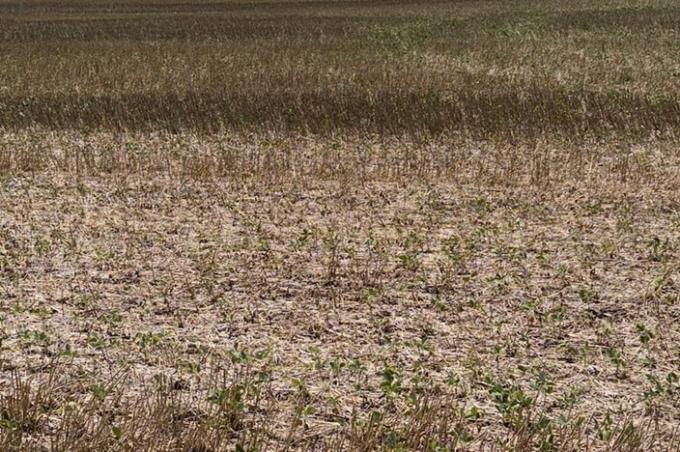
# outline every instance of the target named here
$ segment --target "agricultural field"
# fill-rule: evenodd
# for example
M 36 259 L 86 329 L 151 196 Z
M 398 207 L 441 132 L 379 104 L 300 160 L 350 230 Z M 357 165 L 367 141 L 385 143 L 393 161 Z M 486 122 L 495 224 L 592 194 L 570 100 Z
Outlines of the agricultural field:
M 134 0 L 0 0 L 0 451 L 454 451 L 680 451 L 680 4 L 664 0 L 546 1 L 494 0 L 208 0 L 197 2 Z

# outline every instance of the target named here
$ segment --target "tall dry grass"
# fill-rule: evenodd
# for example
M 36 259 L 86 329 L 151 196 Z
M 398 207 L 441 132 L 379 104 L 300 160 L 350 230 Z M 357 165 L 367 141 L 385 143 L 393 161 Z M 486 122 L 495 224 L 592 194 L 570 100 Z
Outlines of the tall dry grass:
M 122 2 L 107 6 L 98 2 L 0 3 L 0 123 L 6 130 L 38 126 L 53 129 L 103 130 L 286 131 L 327 134 L 339 131 L 399 135 L 455 133 L 477 138 L 521 139 L 555 135 L 565 138 L 675 136 L 680 120 L 678 46 L 680 9 L 671 2 L 612 2 L 595 7 L 583 2 L 373 2 L 277 2 L 269 3 L 215 2 L 161 6 L 144 2 Z

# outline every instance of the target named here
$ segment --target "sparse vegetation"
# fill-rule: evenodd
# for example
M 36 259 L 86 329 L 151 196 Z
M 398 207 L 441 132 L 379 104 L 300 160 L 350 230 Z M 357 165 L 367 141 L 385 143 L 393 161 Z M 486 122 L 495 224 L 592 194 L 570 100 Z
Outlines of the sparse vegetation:
M 209 1 L 201 3 L 0 0 L 0 450 L 175 450 L 179 451 L 340 450 L 680 451 L 680 294 L 680 157 L 678 137 L 680 122 L 680 9 L 673 1 L 541 2 L 517 1 Z

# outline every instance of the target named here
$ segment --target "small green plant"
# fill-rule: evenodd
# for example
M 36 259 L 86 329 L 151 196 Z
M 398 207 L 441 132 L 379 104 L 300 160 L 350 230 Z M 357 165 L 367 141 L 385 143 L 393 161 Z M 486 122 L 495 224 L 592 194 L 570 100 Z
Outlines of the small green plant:
M 186 372 L 193 375 L 197 374 L 201 371 L 201 367 L 200 363 L 184 360 L 182 361 L 177 364 L 178 369 L 181 369 Z
M 656 409 L 655 404 L 657 399 L 661 397 L 667 397 L 671 398 L 680 392 L 680 377 L 674 372 L 669 372 L 664 379 L 660 379 L 651 373 L 646 375 L 648 385 L 643 394 L 643 398 L 648 413 L 652 412 Z
M 615 427 L 614 422 L 609 412 L 607 412 L 602 420 L 595 419 L 595 428 L 598 439 L 604 442 L 609 442 L 612 438 L 615 432 Z
M 59 351 L 58 355 L 62 357 L 68 358 L 72 358 L 71 359 L 75 358 L 79 355 L 77 350 L 75 350 L 71 344 L 67 342 Z
M 466 252 L 462 245 L 460 237 L 453 235 L 448 238 L 442 241 L 442 250 L 444 254 L 451 263 L 457 266 L 463 263 L 466 256 Z
M 583 303 L 590 304 L 599 301 L 599 295 L 597 291 L 590 287 L 581 287 L 578 291 L 579 297 Z
M 104 338 L 93 332 L 88 335 L 87 342 L 88 344 L 97 350 L 101 350 L 106 348 L 110 346 L 110 341 Z
M 670 241 L 668 239 L 662 240 L 659 237 L 655 236 L 648 241 L 649 251 L 649 255 L 651 260 L 655 262 L 667 262 L 671 258 L 672 254 L 672 249 Z
M 422 254 L 422 239 L 414 233 L 408 235 L 403 245 L 404 251 L 397 255 L 401 267 L 410 272 L 415 273 L 421 268 L 422 262 L 421 258 Z
M 611 362 L 616 366 L 616 376 L 620 378 L 626 378 L 626 373 L 625 371 L 626 367 L 626 362 L 624 358 L 622 353 L 617 349 L 612 347 L 606 348 L 606 353 Z
M 312 360 L 312 368 L 315 370 L 320 370 L 324 368 L 327 362 L 322 358 L 321 353 L 319 348 L 315 346 L 311 346 L 308 350 L 311 356 Z
M 169 335 L 164 331 L 162 330 L 157 332 L 148 332 L 138 333 L 135 340 L 136 344 L 142 349 L 154 347 L 162 343 Z
M 305 428 L 309 428 L 309 423 L 311 419 L 316 412 L 315 406 L 310 405 L 303 405 L 297 407 L 295 412 L 297 421 L 301 423 Z
M 465 411 L 464 416 L 466 419 L 474 421 L 480 419 L 484 416 L 484 411 L 475 405 L 472 405 Z
M 52 340 L 48 334 L 43 331 L 37 330 L 20 330 L 17 335 L 21 343 L 26 347 L 31 346 L 47 347 L 52 344 Z
M 100 402 L 104 401 L 108 394 L 109 394 L 109 390 L 107 386 L 104 384 L 99 383 L 94 385 L 91 388 L 91 392 L 95 399 Z
M 363 300 L 368 304 L 372 305 L 377 303 L 383 296 L 384 289 L 381 287 L 368 287 L 363 290 L 362 295 Z
M 505 423 L 512 427 L 516 427 L 522 424 L 527 415 L 528 409 L 534 405 L 534 399 L 528 395 L 520 388 L 516 386 L 504 384 L 494 381 L 491 377 L 487 377 L 486 381 L 489 388 L 489 392 L 497 409 L 502 416 Z
M 233 348 L 229 350 L 229 355 L 232 363 L 240 365 L 249 365 L 258 362 L 266 361 L 270 356 L 270 350 L 266 348 L 256 350 L 252 352 L 242 347 L 237 343 L 236 343 Z
M 336 380 L 340 378 L 340 374 L 345 367 L 346 367 L 346 363 L 342 360 L 330 360 L 329 365 L 330 369 L 333 376 Z
M 642 323 L 638 322 L 635 326 L 638 333 L 641 344 L 646 345 L 655 337 L 655 334 Z
M 390 366 L 386 365 L 383 370 L 382 375 L 382 381 L 380 387 L 384 395 L 389 398 L 393 398 L 401 394 L 402 388 L 401 379 L 399 374 L 396 369 Z

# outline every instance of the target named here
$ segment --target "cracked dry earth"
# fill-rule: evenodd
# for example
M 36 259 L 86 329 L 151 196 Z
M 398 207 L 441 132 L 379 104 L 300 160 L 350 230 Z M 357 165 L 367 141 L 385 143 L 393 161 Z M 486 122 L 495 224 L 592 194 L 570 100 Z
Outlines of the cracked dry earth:
M 409 393 L 449 394 L 462 408 L 469 431 L 468 448 L 509 428 L 490 388 L 497 383 L 520 388 L 549 419 L 584 417 L 596 420 L 589 434 L 597 438 L 609 418 L 625 417 L 639 424 L 654 418 L 661 450 L 680 420 L 677 376 L 680 372 L 679 276 L 680 213 L 676 191 L 625 186 L 591 187 L 565 183 L 555 189 L 433 185 L 382 183 L 353 187 L 325 183 L 305 190 L 234 190 L 214 184 L 189 183 L 180 186 L 159 177 L 136 183 L 110 179 L 39 175 L 5 179 L 0 194 L 0 274 L 2 329 L 1 374 L 5 391 L 13 375 L 38 381 L 57 369 L 62 386 L 73 397 L 88 398 L 95 385 L 115 381 L 122 394 L 119 410 L 143 395 L 161 379 L 173 382 L 172 390 L 186 395 L 200 411 L 217 385 L 239 377 L 243 365 L 268 370 L 271 380 L 269 405 L 264 415 L 274 444 L 316 437 L 319 444 L 341 430 L 351 416 L 380 409 L 396 415 L 406 409 Z M 305 393 L 304 427 L 286 437 L 301 388 Z M 50 431 L 32 432 L 36 444 Z

